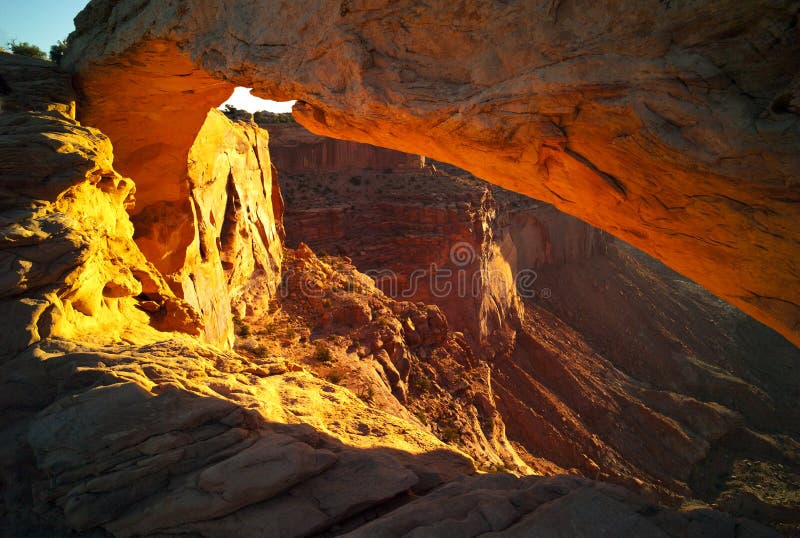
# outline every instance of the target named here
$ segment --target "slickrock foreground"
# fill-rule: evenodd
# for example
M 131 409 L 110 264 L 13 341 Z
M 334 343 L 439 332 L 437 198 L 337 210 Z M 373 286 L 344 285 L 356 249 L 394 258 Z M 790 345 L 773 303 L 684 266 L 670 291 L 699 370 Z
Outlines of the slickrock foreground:
M 645 2 L 546 0 L 504 2 L 434 0 L 423 5 L 411 0 L 276 1 L 196 0 L 94 0 L 77 19 L 66 64 L 78 72 L 86 98 L 80 116 L 106 133 L 115 144 L 119 171 L 160 188 L 142 196 L 141 212 L 151 205 L 185 203 L 182 163 L 210 107 L 224 100 L 233 84 L 254 88 L 258 95 L 279 100 L 297 99 L 295 118 L 314 132 L 389 147 L 455 164 L 491 182 L 547 202 L 642 249 L 795 342 L 800 344 L 800 203 L 800 40 L 798 34 L 799 0 L 675 1 Z

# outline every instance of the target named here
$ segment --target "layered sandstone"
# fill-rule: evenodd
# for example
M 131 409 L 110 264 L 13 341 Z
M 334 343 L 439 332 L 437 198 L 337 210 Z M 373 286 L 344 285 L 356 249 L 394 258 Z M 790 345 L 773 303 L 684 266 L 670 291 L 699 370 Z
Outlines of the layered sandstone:
M 3 97 L 3 110 L 0 119 L 0 170 L 4 183 L 2 206 L 2 310 L 5 321 L 0 352 L 9 357 L 45 338 L 79 339 L 85 342 L 149 341 L 159 338 L 158 331 L 178 331 L 199 336 L 203 326 L 196 311 L 174 294 L 159 271 L 144 257 L 132 239 L 134 230 L 126 211 L 134 203 L 135 183 L 114 170 L 111 141 L 103 134 L 74 120 L 75 98 L 68 75 L 56 72 L 49 63 L 2 53 L 2 77 L 9 90 Z
M 315 173 L 329 171 L 378 170 L 412 171 L 420 169 L 424 163 L 424 157 L 413 155 L 355 142 L 335 140 L 327 137 L 316 136 L 300 125 L 292 123 L 263 124 L 269 130 L 272 141 L 272 158 L 281 163 L 280 172 L 286 174 Z
M 464 332 L 477 355 L 488 360 L 492 392 L 509 439 L 533 468 L 548 474 L 566 469 L 589 477 L 615 481 L 670 502 L 697 497 L 742 514 L 792 526 L 799 512 L 797 501 L 774 477 L 779 474 L 786 484 L 800 484 L 800 478 L 791 470 L 798 460 L 797 368 L 798 350 L 792 344 L 639 251 L 548 205 L 490 186 L 455 168 L 435 164 L 421 171 L 393 174 L 359 170 L 282 175 L 289 245 L 304 236 L 315 249 L 348 256 L 390 296 L 439 304 L 453 328 Z M 749 486 L 737 480 L 751 464 L 762 470 L 748 473 Z
M 111 143 L 103 133 L 75 122 L 69 77 L 46 62 L 0 55 L 3 107 L 0 117 L 0 212 L 6 269 L 0 288 L 5 318 L 0 363 L 0 486 L 0 534 L 13 536 L 82 534 L 123 536 L 191 534 L 207 537 L 241 535 L 391 534 L 400 529 L 423 535 L 440 535 L 443 521 L 467 537 L 493 531 L 510 534 L 545 528 L 550 532 L 589 535 L 600 525 L 619 536 L 661 532 L 670 536 L 719 532 L 731 535 L 770 536 L 769 529 L 707 509 L 666 510 L 619 489 L 580 479 L 515 478 L 507 474 L 466 478 L 475 469 L 469 456 L 433 436 L 419 420 L 381 411 L 365 395 L 322 379 L 300 361 L 259 350 L 246 356 L 202 342 L 210 310 L 190 304 L 133 240 L 134 181 L 115 172 Z M 305 249 L 298 261 L 343 289 L 345 298 L 329 313 L 322 298 L 295 302 L 298 309 L 310 308 L 307 318 L 340 332 L 331 336 L 347 350 L 356 332 L 355 355 L 363 348 L 364 366 L 402 398 L 405 377 L 398 375 L 411 349 L 417 356 L 443 348 L 439 354 L 415 365 L 433 382 L 431 395 L 454 392 L 446 402 L 478 420 L 489 415 L 495 428 L 501 424 L 491 403 L 484 403 L 488 382 L 457 335 L 447 332 L 437 307 L 389 301 L 350 266 L 336 272 Z M 270 223 L 279 239 L 280 200 L 270 178 L 258 131 L 228 123 L 214 113 L 206 120 L 213 126 L 195 143 L 210 160 L 183 161 L 186 193 L 197 207 L 186 260 L 196 248 L 201 254 L 198 272 L 210 266 L 212 240 L 218 232 L 220 267 L 228 282 L 244 282 L 228 261 L 248 263 L 242 237 L 228 242 L 224 230 L 244 234 Z M 233 286 L 222 300 L 244 299 L 244 316 L 259 315 L 248 295 Z M 251 236 L 252 258 L 280 264 L 276 249 L 262 249 Z M 178 252 L 167 239 L 159 252 L 151 242 L 150 256 Z M 317 331 L 302 335 L 325 346 Z M 479 424 L 465 434 L 489 430 L 490 424 Z M 243 186 L 235 180 L 244 170 L 251 173 Z M 261 242 L 271 238 L 267 229 L 258 232 Z M 153 182 L 143 190 L 158 194 Z M 235 320 L 243 339 L 243 321 Z M 470 414 L 470 404 L 484 414 Z M 230 191 L 222 204 L 221 189 Z
M 281 194 L 275 183 L 268 147 L 268 133 L 249 122 L 233 122 L 213 108 L 208 114 L 188 154 L 188 166 L 185 173 L 188 192 L 186 211 L 175 210 L 176 206 L 152 203 L 139 210 L 133 209 L 134 239 L 145 255 L 166 277 L 175 291 L 200 313 L 204 324 L 203 337 L 208 342 L 230 347 L 233 343 L 232 309 L 240 314 L 262 310 L 274 294 L 280 278 L 280 263 L 282 255 Z M 146 185 L 144 194 L 141 187 L 136 191 L 147 199 L 159 195 L 159 186 Z
M 316 132 L 425 155 L 466 168 L 478 176 L 549 203 L 639 247 L 799 343 L 798 194 L 800 131 L 796 74 L 800 68 L 796 0 L 776 4 L 767 0 L 624 3 L 538 0 L 534 2 L 435 1 L 423 8 L 413 1 L 274 2 L 94 0 L 78 18 L 65 64 L 79 72 L 87 98 L 84 118 L 107 132 L 118 148 L 122 173 L 164 177 L 164 198 L 181 202 L 180 179 L 169 162 L 182 162 L 211 101 L 221 102 L 230 83 L 254 88 L 255 94 L 279 100 L 300 99 L 294 113 L 299 122 Z M 122 90 L 127 110 L 123 121 L 113 109 Z M 153 115 L 154 107 L 171 113 Z
M 77 123 L 70 77 L 47 62 L 1 54 L 0 73 L 4 90 L 0 127 L 4 275 L 0 288 L 5 322 L 0 351 L 0 390 L 2 403 L 0 468 L 3 502 L 0 512 L 0 534 L 9 535 L 104 533 L 123 536 L 190 531 L 203 536 L 256 533 L 267 520 L 273 535 L 298 535 L 319 532 L 363 516 L 388 501 L 426 492 L 449 477 L 474 472 L 472 461 L 415 423 L 371 408 L 348 389 L 324 381 L 282 356 L 249 358 L 203 343 L 210 311 L 176 296 L 163 274 L 140 251 L 128 212 L 134 205 L 135 182 L 116 173 L 111 145 L 106 135 Z M 221 312 L 245 303 L 242 313 L 253 314 L 272 297 L 276 283 L 268 272 L 280 268 L 280 195 L 271 181 L 266 135 L 254 126 L 235 125 L 213 110 L 195 145 L 197 160 L 185 163 L 197 215 L 191 248 L 206 252 L 193 270 L 225 275 L 215 291 Z M 246 288 L 255 266 L 258 288 Z M 158 253 L 154 241 L 148 251 Z

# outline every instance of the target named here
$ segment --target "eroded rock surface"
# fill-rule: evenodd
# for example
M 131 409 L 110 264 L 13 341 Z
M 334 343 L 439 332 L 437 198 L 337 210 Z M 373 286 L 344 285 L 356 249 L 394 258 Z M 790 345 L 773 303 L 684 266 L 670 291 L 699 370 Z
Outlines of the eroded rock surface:
M 84 118 L 113 138 L 124 174 L 146 169 L 163 178 L 170 197 L 180 198 L 180 178 L 165 155 L 181 162 L 213 97 L 222 102 L 225 84 L 216 85 L 206 73 L 230 83 L 254 88 L 256 94 L 280 100 L 299 99 L 295 118 L 315 132 L 426 155 L 457 165 L 504 187 L 548 202 L 639 247 L 796 342 L 800 342 L 799 227 L 800 126 L 797 73 L 800 69 L 797 0 L 776 3 L 765 0 L 622 3 L 611 1 L 538 0 L 534 2 L 436 1 L 422 6 L 412 1 L 275 2 L 94 0 L 78 18 L 66 64 L 79 72 L 87 98 Z M 124 122 L 112 108 L 122 87 L 127 105 Z M 173 112 L 156 118 L 149 112 L 168 104 Z
M 134 181 L 115 172 L 111 144 L 105 135 L 74 120 L 69 77 L 48 63 L 0 54 L 4 107 L 0 117 L 0 228 L 6 267 L 0 287 L 4 319 L 0 363 L 0 534 L 12 536 L 104 535 L 297 536 L 319 533 L 342 534 L 374 521 L 376 528 L 423 527 L 452 520 L 467 536 L 490 529 L 513 534 L 518 525 L 564 532 L 596 526 L 601 506 L 604 526 L 623 536 L 657 528 L 681 536 L 696 526 L 694 514 L 655 508 L 640 499 L 588 481 L 569 479 L 520 479 L 506 475 L 450 484 L 424 504 L 424 496 L 455 477 L 474 474 L 474 462 L 463 452 L 437 439 L 419 420 L 377 409 L 366 395 L 323 379 L 291 358 L 263 352 L 246 356 L 203 342 L 210 309 L 195 304 L 139 249 L 129 213 L 133 207 Z M 368 343 L 374 360 L 364 362 L 402 398 L 403 381 L 399 374 L 410 349 L 445 351 L 419 370 L 428 372 L 437 394 L 453 390 L 452 405 L 478 408 L 497 425 L 501 424 L 491 403 L 480 403 L 489 382 L 479 375 L 456 334 L 447 334 L 441 310 L 433 306 L 392 303 L 373 288 L 360 296 L 354 286 L 330 314 L 321 298 L 296 304 L 346 337 L 358 335 L 343 330 L 347 323 L 362 323 L 355 345 Z M 279 239 L 280 200 L 267 172 L 259 133 L 225 122 L 205 143 L 220 145 L 211 162 L 183 160 L 186 175 L 178 186 L 198 205 L 192 245 L 208 268 L 213 257 L 202 248 L 227 229 L 252 237 L 261 219 Z M 219 264 L 229 286 L 226 300 L 242 299 L 246 316 L 259 314 L 246 292 L 238 293 L 241 273 L 224 265 L 228 253 L 237 261 L 243 250 L 219 248 Z M 768 530 L 716 512 L 705 512 L 705 523 L 723 535 L 770 535 Z M 254 260 L 280 264 L 269 228 L 250 243 Z M 238 169 L 229 162 L 238 159 L 243 170 L 255 174 L 223 204 L 219 191 L 230 188 Z M 334 273 L 308 251 L 301 256 L 311 269 L 331 278 Z M 343 273 L 366 282 L 351 266 L 327 283 L 348 287 Z M 367 323 L 376 311 L 386 312 L 385 325 Z M 248 222 L 220 221 L 219 210 Z M 227 202 L 238 197 L 242 205 L 231 214 Z M 475 385 L 465 387 L 452 373 L 462 374 Z M 488 424 L 472 425 L 476 434 Z M 166 240 L 161 254 L 172 249 Z
M 209 112 L 189 152 L 186 176 L 188 198 L 182 202 L 154 202 L 140 210 L 132 209 L 136 243 L 145 255 L 166 277 L 175 291 L 200 313 L 204 323 L 203 336 L 206 341 L 229 347 L 233 342 L 232 309 L 240 314 L 259 312 L 274 294 L 278 285 L 282 252 L 282 204 L 280 192 L 276 185 L 268 149 L 268 133 L 251 122 L 231 121 L 215 109 Z M 151 190 L 160 188 L 151 185 L 144 187 Z
M 791 490 L 800 478 L 793 470 L 800 459 L 797 368 L 800 351 L 785 339 L 634 248 L 550 206 L 489 185 L 453 167 L 435 163 L 421 170 L 393 173 L 365 170 L 288 174 L 280 177 L 287 204 L 286 221 L 290 246 L 304 235 L 315 250 L 348 256 L 390 296 L 440 305 L 453 329 L 463 331 L 476 356 L 486 361 L 493 397 L 507 436 L 524 460 L 540 473 L 570 472 L 612 481 L 672 503 L 697 497 L 742 515 L 791 526 L 800 513 L 800 504 Z
M 133 204 L 135 189 L 133 181 L 114 171 L 111 141 L 102 133 L 77 122 L 74 117 L 74 95 L 68 75 L 56 71 L 50 63 L 2 53 L 0 67 L 10 92 L 3 96 L 3 110 L 0 116 L 0 173 L 5 183 L 2 193 L 2 277 L 0 293 L 5 330 L 0 337 L 0 353 L 13 354 L 42 339 L 52 337 L 101 342 L 116 341 L 146 341 L 157 337 L 158 331 L 176 331 L 199 335 L 203 326 L 196 312 L 171 291 L 161 273 L 144 257 L 132 239 L 134 231 L 126 211 Z

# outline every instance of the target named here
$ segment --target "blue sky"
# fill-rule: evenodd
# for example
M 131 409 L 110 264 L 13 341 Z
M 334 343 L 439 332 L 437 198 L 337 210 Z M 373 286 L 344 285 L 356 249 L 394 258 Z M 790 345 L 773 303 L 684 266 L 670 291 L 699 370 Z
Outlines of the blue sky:
M 73 19 L 83 8 L 89 2 L 86 0 L 0 0 L 0 47 L 7 48 L 7 42 L 13 39 L 21 42 L 26 41 L 39 46 L 45 53 L 49 52 L 50 47 L 58 41 L 66 38 L 68 34 L 74 30 Z
M 74 29 L 73 19 L 89 1 L 87 0 L 0 0 L 0 47 L 7 48 L 7 43 L 12 40 L 32 43 L 47 53 L 57 41 L 65 39 Z M 259 99 L 250 95 L 249 90 L 238 87 L 228 102 L 238 108 L 253 112 L 259 110 L 269 110 L 275 112 L 288 112 L 293 102 L 281 103 Z

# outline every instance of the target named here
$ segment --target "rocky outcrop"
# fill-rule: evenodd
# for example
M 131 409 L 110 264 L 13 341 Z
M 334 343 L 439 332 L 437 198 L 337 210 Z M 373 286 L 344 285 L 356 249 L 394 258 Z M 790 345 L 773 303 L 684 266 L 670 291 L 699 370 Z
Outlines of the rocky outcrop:
M 615 482 L 672 503 L 691 497 L 721 504 L 740 514 L 792 525 L 798 506 L 773 477 L 777 474 L 792 484 L 800 478 L 791 470 L 798 460 L 797 372 L 798 350 L 791 343 L 628 245 L 546 204 L 488 185 L 455 168 L 436 163 L 420 172 L 387 174 L 358 171 L 281 176 L 287 202 L 286 221 L 289 245 L 304 235 L 315 249 L 348 256 L 389 295 L 440 305 L 454 329 L 464 332 L 476 355 L 487 360 L 494 403 L 503 420 L 504 430 L 527 464 L 541 473 L 571 472 Z M 747 473 L 750 486 L 743 486 L 733 476 Z M 761 492 L 752 505 L 745 501 L 753 490 Z M 746 472 L 750 465 L 763 471 Z
M 135 184 L 115 171 L 111 143 L 107 137 L 95 129 L 81 125 L 74 119 L 74 95 L 68 75 L 58 72 L 47 62 L 0 54 L 1 75 L 10 92 L 3 96 L 3 110 L 0 116 L 0 174 L 5 184 L 2 193 L 2 280 L 0 290 L 5 328 L 0 339 L 0 353 L 8 357 L 45 338 L 79 339 L 85 342 L 146 341 L 159 338 L 159 331 L 178 331 L 199 336 L 203 326 L 197 313 L 171 291 L 163 276 L 141 253 L 132 238 L 134 231 L 126 211 L 134 202 Z
M 545 478 L 541 477 L 527 477 L 521 480 L 513 480 L 506 474 L 457 479 L 433 493 L 345 535 L 349 537 L 386 537 L 411 535 L 425 537 L 448 535 L 471 536 L 568 536 L 572 537 L 621 536 L 675 537 L 716 535 L 725 536 L 761 536 L 764 530 L 746 521 L 737 521 L 706 509 L 697 509 L 676 513 L 642 501 L 621 488 L 599 484 L 572 477 Z
M 283 355 L 294 357 L 298 364 L 324 379 L 351 390 L 371 407 L 410 421 L 472 457 L 480 470 L 505 470 L 522 474 L 531 472 L 505 437 L 505 426 L 495 405 L 489 365 L 474 351 L 463 334 L 451 329 L 444 313 L 436 306 L 385 297 L 368 276 L 357 271 L 347 258 L 326 256 L 320 259 L 302 242 L 296 250 L 287 250 L 280 293 L 265 316 L 246 316 L 238 321 L 240 334 L 236 349 L 246 356 Z
M 490 457 L 504 447 L 503 421 L 492 404 L 494 381 L 458 334 L 447 329 L 445 317 L 435 306 L 390 301 L 344 260 L 337 270 L 302 248 L 293 259 L 315 277 L 305 299 L 289 304 L 308 325 L 299 338 L 314 346 L 312 356 L 285 357 L 256 347 L 244 355 L 202 342 L 214 311 L 195 299 L 141 252 L 132 221 L 134 181 L 117 174 L 108 137 L 75 121 L 69 78 L 48 63 L 0 54 L 4 108 L 0 116 L 0 222 L 6 268 L 0 286 L 4 324 L 0 360 L 0 534 L 12 536 L 193 534 L 201 536 L 342 534 L 375 522 L 364 534 L 404 527 L 424 534 L 433 521 L 455 525 L 468 536 L 490 528 L 510 534 L 529 528 L 593 527 L 599 518 L 589 507 L 603 508 L 603 524 L 617 535 L 635 535 L 654 526 L 670 533 L 705 532 L 704 524 L 731 535 L 769 535 L 769 530 L 714 512 L 679 512 L 657 508 L 634 496 L 580 479 L 519 479 L 504 475 L 444 484 L 455 477 L 475 472 L 469 456 L 433 436 L 471 438 L 459 446 L 481 448 Z M 267 170 L 261 133 L 226 122 L 213 112 L 195 145 L 203 160 L 183 161 L 188 179 L 182 185 L 195 213 L 185 259 L 204 272 L 218 256 L 228 290 L 223 299 L 246 303 L 234 321 L 241 339 L 249 329 L 242 318 L 278 314 L 240 289 L 253 269 L 272 270 L 281 259 L 268 242 L 279 233 L 280 201 Z M 379 410 L 369 395 L 323 379 L 305 364 L 330 360 L 325 350 L 351 352 L 360 371 L 386 386 L 394 401 L 416 399 L 416 418 Z M 455 423 L 447 430 L 422 424 L 432 410 L 472 420 L 470 424 Z M 163 251 L 137 237 L 157 261 L 177 250 L 164 226 Z M 343 299 L 328 303 L 312 291 L 335 286 Z
M 452 476 L 474 472 L 473 461 L 412 422 L 372 409 L 348 389 L 325 382 L 285 358 L 271 356 L 252 359 L 201 342 L 210 312 L 176 296 L 163 274 L 140 251 L 128 213 L 134 202 L 135 182 L 115 172 L 111 144 L 104 134 L 75 122 L 71 78 L 47 62 L 0 53 L 0 75 L 7 90 L 0 115 L 3 263 L 6 268 L 0 287 L 4 325 L 0 355 L 0 492 L 0 534 L 12 536 L 80 533 L 125 536 L 180 532 L 209 536 L 231 535 L 232 529 L 247 534 L 302 535 L 327 530 L 413 494 L 423 494 Z M 262 289 L 245 289 L 253 270 L 271 271 L 281 261 L 279 236 L 280 198 L 270 179 L 265 137 L 252 126 L 235 125 L 212 111 L 194 147 L 203 158 L 186 164 L 197 215 L 191 248 L 207 254 L 196 267 L 209 270 L 215 259 L 229 288 L 214 290 L 222 301 L 242 301 L 244 314 L 258 314 L 255 303 L 268 300 L 275 286 L 269 274 L 257 275 Z
M 471 462 L 410 423 L 369 408 L 348 390 L 323 381 L 279 359 L 253 361 L 186 339 L 174 339 L 145 346 L 86 347 L 70 342 L 51 341 L 33 346 L 2 365 L 4 403 L 2 468 L 5 499 L 1 531 L 8 535 L 21 535 L 49 528 L 82 531 L 103 528 L 117 537 L 191 531 L 203 536 L 223 536 L 235 530 L 250 535 L 270 520 L 270 536 L 302 535 L 326 529 L 409 491 L 425 492 L 447 478 L 472 470 Z
M 288 201 L 286 216 L 288 246 L 293 247 L 303 240 L 317 251 L 351 257 L 360 269 L 374 278 L 378 286 L 389 296 L 433 304 L 441 307 L 454 327 L 470 336 L 478 354 L 489 356 L 503 348 L 497 345 L 509 328 L 509 321 L 521 317 L 522 306 L 517 297 L 517 288 L 523 286 L 525 294 L 536 293 L 534 269 L 546 265 L 581 260 L 605 251 L 611 240 L 608 235 L 546 204 L 526 200 L 518 196 L 509 201 L 501 200 L 482 182 L 458 177 L 463 172 L 439 163 L 416 171 L 385 173 L 355 169 L 330 172 L 283 174 L 281 182 Z M 293 159 L 303 159 L 304 147 L 283 147 L 279 138 L 272 145 L 277 165 L 282 168 L 281 155 L 293 151 L 301 154 Z
M 251 123 L 230 121 L 218 110 L 210 110 L 189 152 L 186 176 L 189 192 L 185 210 L 176 210 L 174 203 L 152 203 L 132 216 L 136 231 L 134 239 L 145 255 L 164 274 L 174 290 L 200 313 L 204 323 L 203 337 L 206 341 L 227 346 L 233 345 L 232 309 L 242 315 L 249 308 L 251 312 L 265 308 L 279 284 L 282 252 L 282 202 L 280 192 L 275 182 L 268 149 L 268 133 Z
M 796 0 L 775 4 L 766 0 L 719 2 L 582 3 L 564 0 L 527 2 L 435 1 L 423 10 L 415 2 L 342 2 L 130 1 L 94 0 L 78 18 L 65 64 L 79 73 L 87 99 L 84 118 L 107 132 L 118 149 L 122 173 L 163 178 L 163 191 L 178 200 L 180 180 L 163 157 L 181 162 L 212 99 L 221 103 L 230 87 L 209 77 L 253 88 L 257 95 L 280 100 L 300 99 L 293 113 L 298 121 L 315 132 L 426 155 L 458 165 L 501 186 L 548 202 L 639 247 L 793 340 L 800 343 L 800 270 L 797 265 L 800 122 L 797 105 L 798 40 Z M 123 87 L 126 121 L 113 111 Z

